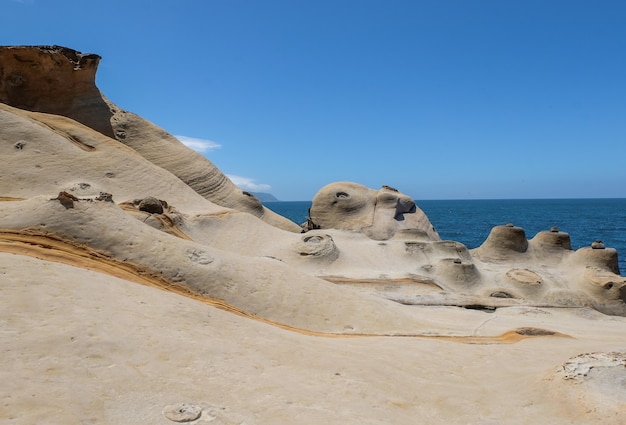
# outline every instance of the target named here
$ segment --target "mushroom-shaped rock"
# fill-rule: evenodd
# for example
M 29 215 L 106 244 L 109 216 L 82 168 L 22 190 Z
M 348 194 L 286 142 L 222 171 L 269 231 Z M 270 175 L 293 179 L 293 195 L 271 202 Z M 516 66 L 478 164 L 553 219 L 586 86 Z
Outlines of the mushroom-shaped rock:
M 310 218 L 316 225 L 323 229 L 340 229 L 360 232 L 374 240 L 387 240 L 393 237 L 399 231 L 413 230 L 422 232 L 431 240 L 440 240 L 439 236 L 423 211 L 419 209 L 411 198 L 395 189 L 385 186 L 379 190 L 374 190 L 360 184 L 348 182 L 337 182 L 328 185 L 321 189 L 313 199 L 310 211 Z
M 517 227 L 510 223 L 506 225 L 493 227 L 486 241 L 476 250 L 481 254 L 489 256 L 494 256 L 505 255 L 511 253 L 525 253 L 528 247 L 528 243 L 524 229 L 520 227 Z
M 439 260 L 436 266 L 436 272 L 437 278 L 450 285 L 459 289 L 463 289 L 468 288 L 477 283 L 480 279 L 480 273 L 474 263 L 460 258 L 446 258 Z
M 437 241 L 432 243 L 433 250 L 443 255 L 453 257 L 457 257 L 465 261 L 472 261 L 472 257 L 467 248 L 464 244 L 454 241 L 446 240 L 444 241 Z
M 555 226 L 549 231 L 542 231 L 536 234 L 534 238 L 530 242 L 537 247 L 548 250 L 572 250 L 570 236 L 568 233 L 559 231 Z
M 587 267 L 594 267 L 609 271 L 617 275 L 620 275 L 617 250 L 613 248 L 604 248 L 602 249 L 590 247 L 584 247 L 575 251 L 571 257 L 570 260 L 573 265 L 583 265 Z

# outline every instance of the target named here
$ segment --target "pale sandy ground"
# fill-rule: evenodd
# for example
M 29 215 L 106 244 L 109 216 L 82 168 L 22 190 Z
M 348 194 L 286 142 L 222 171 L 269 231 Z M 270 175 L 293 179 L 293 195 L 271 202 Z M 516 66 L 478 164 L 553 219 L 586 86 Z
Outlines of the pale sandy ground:
M 624 336 L 626 320 L 585 309 L 545 309 L 527 308 L 499 309 L 495 314 L 454 308 L 403 307 L 416 315 L 443 319 L 435 333 L 444 333 L 462 324 L 470 335 L 498 335 L 515 327 L 530 326 L 564 333 L 571 337 L 542 336 L 511 343 L 488 341 L 470 343 L 414 337 L 327 337 L 303 335 L 232 314 L 192 299 L 76 267 L 12 254 L 0 254 L 1 295 L 3 307 L 0 313 L 0 344 L 4 366 L 0 373 L 0 422 L 10 424 L 48 423 L 53 424 L 101 423 L 105 424 L 174 423 L 161 414 L 165 406 L 183 403 L 200 406 L 204 411 L 195 423 L 232 424 L 302 423 L 355 424 L 532 424 L 623 423 L 626 375 L 624 364 L 615 366 L 616 380 L 603 382 L 565 380 L 558 370 L 564 362 L 580 353 L 626 351 Z

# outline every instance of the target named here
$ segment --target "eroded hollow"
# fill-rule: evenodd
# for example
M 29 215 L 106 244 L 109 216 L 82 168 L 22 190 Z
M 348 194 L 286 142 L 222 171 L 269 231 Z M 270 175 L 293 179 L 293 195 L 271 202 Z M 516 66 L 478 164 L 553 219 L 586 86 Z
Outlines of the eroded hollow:
M 525 327 L 514 330 L 516 334 L 527 336 L 548 336 L 555 335 L 555 332 L 543 329 L 530 327 Z
M 490 294 L 490 297 L 499 298 L 516 298 L 507 292 L 501 291 L 497 291 Z
M 468 304 L 470 305 L 466 305 L 462 306 L 463 308 L 472 310 L 476 310 L 488 313 L 493 313 L 498 309 L 494 306 L 490 306 L 479 304 Z

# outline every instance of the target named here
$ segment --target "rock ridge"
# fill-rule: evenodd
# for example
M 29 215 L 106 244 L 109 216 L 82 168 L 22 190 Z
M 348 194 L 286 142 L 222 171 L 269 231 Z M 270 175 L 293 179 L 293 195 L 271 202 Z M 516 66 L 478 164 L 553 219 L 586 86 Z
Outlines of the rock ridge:
M 135 114 L 123 110 L 106 98 L 95 85 L 96 73 L 101 57 L 92 53 L 83 53 L 63 46 L 0 46 L 0 102 L 20 109 L 64 116 L 70 118 L 130 147 L 152 163 L 174 174 L 203 197 L 218 205 L 249 213 L 274 226 L 293 232 L 300 232 L 300 226 L 266 208 L 255 196 L 241 190 L 204 156 L 188 148 L 166 131 Z

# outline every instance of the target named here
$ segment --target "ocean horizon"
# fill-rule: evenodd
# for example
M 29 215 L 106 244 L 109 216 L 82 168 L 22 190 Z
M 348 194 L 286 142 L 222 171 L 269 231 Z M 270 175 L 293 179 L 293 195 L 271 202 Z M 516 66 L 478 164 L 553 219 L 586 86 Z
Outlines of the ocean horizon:
M 538 232 L 550 229 L 555 226 L 561 231 L 569 233 L 573 250 L 590 245 L 596 240 L 601 240 L 606 246 L 617 250 L 621 275 L 626 272 L 626 198 L 560 198 L 558 199 L 494 199 L 444 200 L 415 200 L 416 204 L 427 216 L 443 240 L 452 240 L 462 243 L 469 249 L 477 248 L 484 242 L 493 227 L 510 223 L 524 229 L 527 239 L 532 239 Z M 299 224 L 305 223 L 312 201 L 273 201 L 262 203 L 269 209 Z

